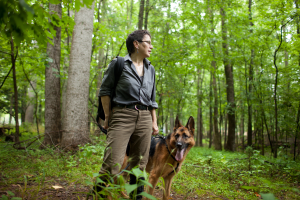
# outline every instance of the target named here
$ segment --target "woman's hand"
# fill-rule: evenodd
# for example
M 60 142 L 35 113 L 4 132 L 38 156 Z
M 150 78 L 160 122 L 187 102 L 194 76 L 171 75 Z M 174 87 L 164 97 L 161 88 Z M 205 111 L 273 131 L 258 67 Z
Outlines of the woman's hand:
M 109 117 L 105 117 L 104 125 L 103 128 L 107 130 L 109 127 L 108 125 Z
M 153 130 L 152 135 L 157 135 L 159 131 L 158 130 L 157 121 L 155 109 L 153 109 L 149 112 L 151 112 L 152 120 L 152 128 Z
M 153 130 L 152 135 L 157 135 L 159 132 L 158 127 L 156 122 L 153 122 L 152 124 L 152 128 Z

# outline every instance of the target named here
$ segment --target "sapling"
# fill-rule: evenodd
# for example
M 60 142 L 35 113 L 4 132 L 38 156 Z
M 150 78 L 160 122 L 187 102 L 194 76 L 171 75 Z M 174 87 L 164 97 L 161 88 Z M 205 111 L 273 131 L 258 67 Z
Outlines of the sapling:
M 251 146 L 247 146 L 245 152 L 247 154 L 248 158 L 248 170 L 251 171 L 251 158 L 253 155 L 253 148 Z

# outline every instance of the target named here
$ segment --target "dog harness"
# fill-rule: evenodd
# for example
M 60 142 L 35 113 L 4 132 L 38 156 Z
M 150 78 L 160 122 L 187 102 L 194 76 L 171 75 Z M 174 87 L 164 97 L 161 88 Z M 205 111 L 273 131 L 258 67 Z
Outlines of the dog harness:
M 179 163 L 176 159 L 171 153 L 169 149 L 166 141 L 166 137 L 164 136 L 158 135 L 152 138 L 153 139 L 158 138 L 162 140 L 164 143 L 167 149 L 167 151 L 168 151 L 170 156 L 177 162 L 177 165 L 174 171 L 173 169 L 169 174 L 169 175 L 173 173 L 178 169 L 179 165 Z

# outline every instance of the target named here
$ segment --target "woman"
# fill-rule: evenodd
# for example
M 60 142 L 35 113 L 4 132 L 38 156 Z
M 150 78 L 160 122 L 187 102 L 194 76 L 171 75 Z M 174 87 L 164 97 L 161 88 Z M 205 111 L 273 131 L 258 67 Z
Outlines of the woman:
M 155 110 L 158 106 L 155 100 L 155 72 L 154 68 L 146 58 L 150 57 L 151 51 L 153 47 L 151 43 L 151 36 L 149 32 L 145 30 L 137 30 L 128 35 L 126 42 L 127 49 L 129 54 L 124 57 L 124 67 L 113 96 L 113 108 L 110 110 L 110 98 L 112 95 L 115 78 L 113 69 L 118 59 L 115 59 L 111 62 L 104 76 L 100 90 L 100 94 L 105 116 L 104 128 L 108 129 L 107 140 L 107 145 L 103 160 L 103 164 L 100 171 L 100 175 L 107 174 L 116 175 L 120 170 L 125 154 L 128 143 L 130 146 L 130 168 L 137 166 L 143 171 L 147 164 L 151 139 L 151 131 L 153 136 L 158 134 L 157 120 Z M 136 184 L 136 177 L 130 174 L 130 184 Z M 139 195 L 143 191 L 143 187 L 139 187 L 137 191 Z M 137 199 L 141 199 L 141 196 L 137 195 Z

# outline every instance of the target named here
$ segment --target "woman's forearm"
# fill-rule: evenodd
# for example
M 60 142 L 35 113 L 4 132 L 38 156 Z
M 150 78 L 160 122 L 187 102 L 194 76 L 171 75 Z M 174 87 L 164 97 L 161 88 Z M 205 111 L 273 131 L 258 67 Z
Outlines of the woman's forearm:
M 110 102 L 110 96 L 101 96 L 101 100 L 103 109 L 104 110 L 105 118 L 105 119 L 109 119 L 110 115 L 110 109 L 111 111 L 110 106 L 111 106 L 110 104 L 111 100 Z

